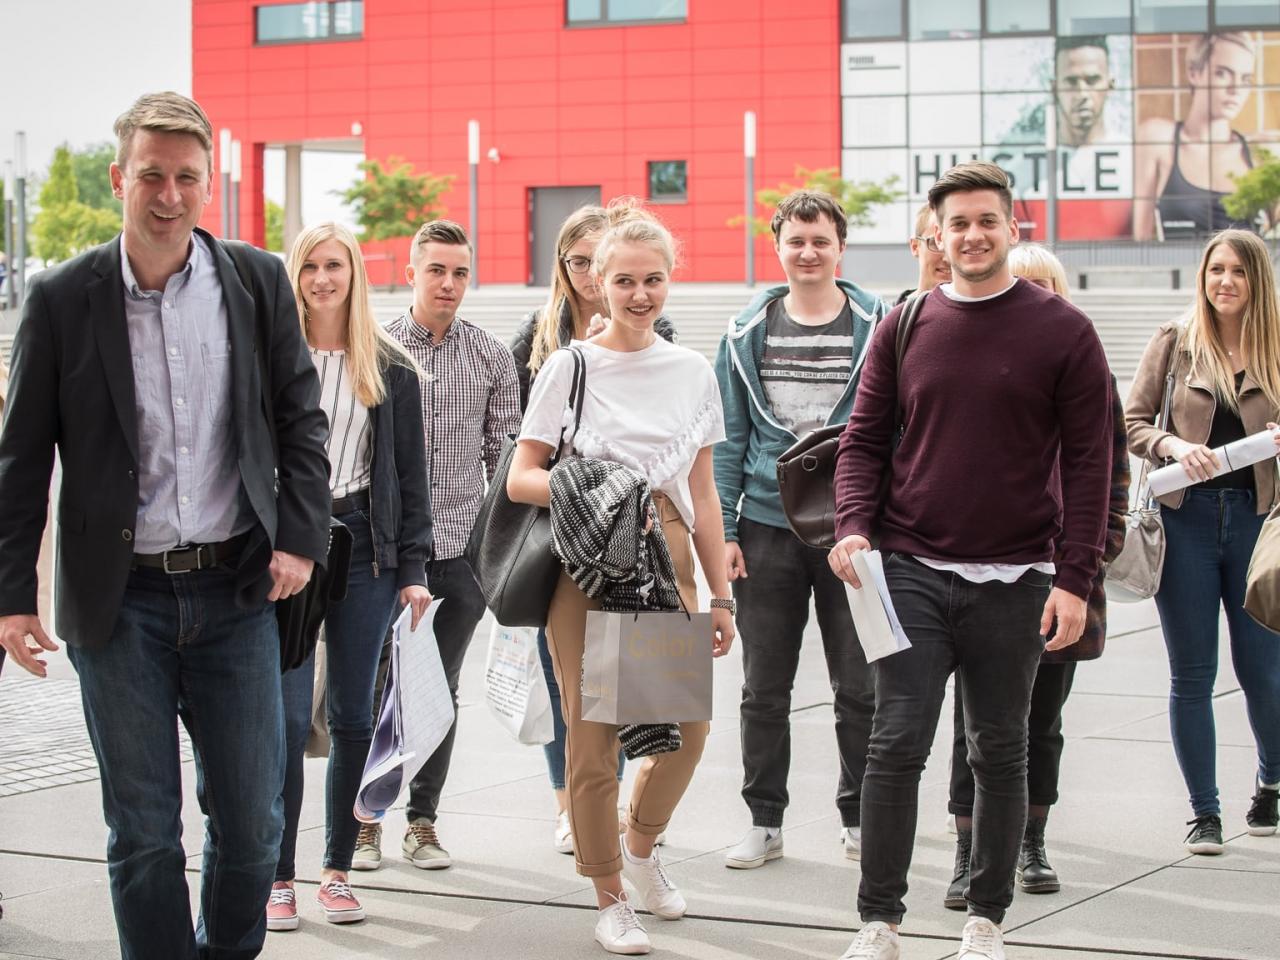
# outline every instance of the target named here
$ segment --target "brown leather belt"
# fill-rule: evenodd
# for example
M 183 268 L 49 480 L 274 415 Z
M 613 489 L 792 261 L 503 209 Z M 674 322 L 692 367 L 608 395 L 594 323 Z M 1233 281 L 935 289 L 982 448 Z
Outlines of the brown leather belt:
M 209 568 L 239 554 L 248 538 L 248 533 L 243 533 L 222 542 L 184 545 L 156 554 L 133 554 L 132 568 L 161 569 L 167 574 L 182 574 Z
M 332 500 L 331 515 L 336 516 L 358 510 L 368 512 L 370 508 L 369 491 L 365 489 L 351 494 L 345 497 Z

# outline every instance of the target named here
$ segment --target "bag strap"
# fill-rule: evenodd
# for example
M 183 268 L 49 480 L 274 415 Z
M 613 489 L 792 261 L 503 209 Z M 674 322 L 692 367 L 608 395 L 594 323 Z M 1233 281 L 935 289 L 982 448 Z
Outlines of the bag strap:
M 574 411 L 573 428 L 573 436 L 576 437 L 580 422 L 585 393 L 586 369 L 585 357 L 580 347 L 571 346 L 567 348 L 572 352 L 574 360 L 574 372 L 568 399 L 569 408 Z M 562 457 L 567 427 L 562 426 L 558 443 L 547 465 L 549 471 Z
M 1156 427 L 1163 432 L 1167 432 L 1170 413 L 1171 402 L 1175 379 L 1173 367 L 1173 354 L 1171 350 L 1166 373 L 1164 390 L 1161 407 L 1157 415 Z M 1155 499 L 1151 494 L 1147 480 L 1151 461 L 1144 456 L 1138 484 L 1135 491 L 1134 509 L 1137 510 L 1142 504 L 1148 509 L 1154 509 Z
M 895 447 L 900 440 L 905 428 L 905 416 L 901 401 L 901 376 L 905 352 L 917 318 L 930 291 L 926 290 L 913 293 L 906 302 L 899 319 L 896 331 L 895 350 L 897 393 L 898 401 L 895 412 L 895 425 L 893 435 L 893 442 Z

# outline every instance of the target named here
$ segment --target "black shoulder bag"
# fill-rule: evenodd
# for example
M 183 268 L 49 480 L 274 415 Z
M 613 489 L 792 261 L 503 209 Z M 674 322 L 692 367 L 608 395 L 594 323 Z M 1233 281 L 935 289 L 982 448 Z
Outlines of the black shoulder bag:
M 511 501 L 507 493 L 507 478 L 517 445 L 515 435 L 509 435 L 471 531 L 464 555 L 479 584 L 487 606 L 499 623 L 505 626 L 545 627 L 548 609 L 562 565 L 552 552 L 552 534 L 549 508 Z M 580 422 L 586 377 L 585 360 L 579 348 L 573 347 L 574 373 L 568 403 L 574 414 L 574 434 Z M 548 464 L 549 470 L 562 457 L 565 431 L 562 427 L 559 441 Z

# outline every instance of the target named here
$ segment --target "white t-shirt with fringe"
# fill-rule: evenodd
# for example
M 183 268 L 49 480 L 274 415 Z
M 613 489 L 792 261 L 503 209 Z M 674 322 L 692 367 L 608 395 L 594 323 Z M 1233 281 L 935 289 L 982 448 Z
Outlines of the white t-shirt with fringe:
M 689 477 L 699 449 L 725 440 L 724 418 L 718 384 L 711 366 L 699 353 L 659 338 L 643 350 L 628 352 L 613 351 L 590 341 L 578 342 L 586 362 L 586 389 L 578 435 L 572 436 L 573 413 L 567 408 L 575 364 L 569 349 L 558 350 L 547 359 L 535 379 L 519 437 L 555 446 L 565 426 L 567 442 L 577 454 L 621 464 L 645 476 L 653 490 L 667 494 L 691 531 L 695 522 Z

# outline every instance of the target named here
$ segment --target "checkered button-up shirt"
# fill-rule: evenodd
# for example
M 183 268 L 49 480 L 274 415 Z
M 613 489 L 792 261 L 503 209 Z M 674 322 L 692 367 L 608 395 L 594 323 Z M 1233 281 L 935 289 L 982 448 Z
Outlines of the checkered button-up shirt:
M 421 393 L 433 521 L 435 559 L 449 559 L 462 555 L 485 491 L 485 482 L 493 476 L 505 438 L 518 432 L 521 418 L 519 386 L 514 360 L 507 347 L 485 330 L 457 316 L 443 337 L 437 341 L 428 329 L 414 321 L 410 312 L 397 319 L 386 329 L 414 357 L 425 373 Z

